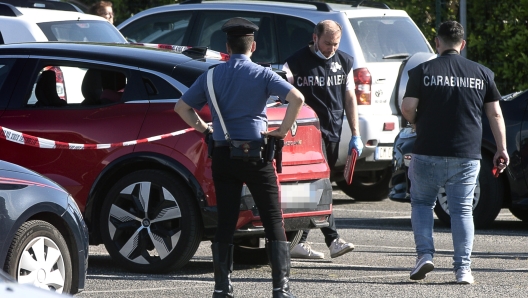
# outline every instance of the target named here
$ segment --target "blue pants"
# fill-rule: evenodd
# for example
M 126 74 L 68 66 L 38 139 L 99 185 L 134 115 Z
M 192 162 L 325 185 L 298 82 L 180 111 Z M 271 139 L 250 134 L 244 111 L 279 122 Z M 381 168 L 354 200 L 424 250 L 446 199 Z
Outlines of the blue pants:
M 451 222 L 451 229 L 454 248 L 453 265 L 455 270 L 462 268 L 469 268 L 471 264 L 470 256 L 472 251 L 474 235 L 474 228 L 472 211 L 475 187 L 480 167 L 480 160 L 465 158 L 430 156 L 413 154 L 411 161 L 408 175 L 411 182 L 411 203 L 412 209 L 411 220 L 418 257 L 424 254 L 434 255 L 433 228 L 434 223 L 433 212 L 440 186 L 444 187 L 447 195 L 447 200 Z

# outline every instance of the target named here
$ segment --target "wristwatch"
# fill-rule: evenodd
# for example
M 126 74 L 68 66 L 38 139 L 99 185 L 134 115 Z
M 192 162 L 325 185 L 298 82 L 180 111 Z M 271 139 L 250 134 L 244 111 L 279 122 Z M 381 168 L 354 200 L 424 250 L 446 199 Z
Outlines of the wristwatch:
M 212 127 L 208 125 L 207 127 L 203 132 L 204 135 L 206 135 L 212 132 Z

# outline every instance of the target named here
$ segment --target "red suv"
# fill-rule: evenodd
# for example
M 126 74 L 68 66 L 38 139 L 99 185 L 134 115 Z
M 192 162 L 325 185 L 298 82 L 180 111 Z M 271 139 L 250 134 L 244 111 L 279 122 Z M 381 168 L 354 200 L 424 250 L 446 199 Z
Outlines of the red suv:
M 181 267 L 193 256 L 201 241 L 213 239 L 216 226 L 216 201 L 207 150 L 201 132 L 187 131 L 188 127 L 173 110 L 174 105 L 200 74 L 221 61 L 206 59 L 198 49 L 181 54 L 129 45 L 74 44 L 60 43 L 9 44 L 0 47 L 0 136 L 0 159 L 23 165 L 52 179 L 67 189 L 77 201 L 90 231 L 90 244 L 104 244 L 115 261 L 129 270 L 148 272 L 162 272 Z M 280 180 L 285 227 L 293 244 L 298 240 L 299 230 L 326 226 L 331 209 L 331 187 L 328 167 L 323 156 L 318 119 L 313 111 L 305 105 L 285 142 Z M 236 236 L 238 258 L 255 258 L 264 231 L 250 192 L 244 188 Z M 269 127 L 279 126 L 285 112 L 285 106 L 276 104 L 271 97 L 268 110 Z M 61 68 L 67 101 L 58 97 L 54 70 Z M 209 109 L 205 108 L 198 112 L 206 121 L 211 119 Z M 175 136 L 165 135 L 173 132 L 182 132 Z

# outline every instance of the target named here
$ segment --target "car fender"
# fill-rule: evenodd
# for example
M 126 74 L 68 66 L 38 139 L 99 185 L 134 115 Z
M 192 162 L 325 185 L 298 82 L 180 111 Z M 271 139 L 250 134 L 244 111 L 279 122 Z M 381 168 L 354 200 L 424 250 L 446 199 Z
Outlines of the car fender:
M 7 230 L 3 233 L 6 235 L 5 239 L 0 240 L 0 268 L 4 268 L 7 253 L 17 231 L 23 224 L 31 218 L 41 214 L 47 214 L 43 220 L 53 224 L 55 220 L 51 218 L 51 214 L 56 215 L 56 219 L 59 220 L 66 211 L 65 207 L 61 204 L 66 202 L 67 194 L 64 194 L 64 200 L 50 201 L 46 200 L 37 203 L 33 203 L 25 205 L 30 200 L 11 200 L 15 203 L 16 207 L 11 204 L 6 204 L 6 218 L 0 218 L 1 229 Z M 15 210 L 24 210 L 23 214 L 17 215 Z M 15 221 L 10 218 L 9 214 L 17 218 Z

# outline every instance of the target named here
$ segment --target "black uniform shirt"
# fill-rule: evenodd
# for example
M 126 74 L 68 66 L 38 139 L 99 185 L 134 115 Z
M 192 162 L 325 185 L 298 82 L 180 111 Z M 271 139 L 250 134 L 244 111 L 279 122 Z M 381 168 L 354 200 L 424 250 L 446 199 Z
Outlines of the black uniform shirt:
M 498 101 L 501 96 L 495 85 L 493 71 L 477 63 L 458 55 L 456 51 L 452 50 L 435 59 L 423 63 L 409 71 L 409 79 L 406 90 L 405 97 L 414 97 L 419 99 L 415 121 L 417 134 L 417 139 L 412 153 L 434 156 L 461 157 L 481 159 L 482 123 L 482 117 L 484 104 L 489 102 Z
M 327 60 L 320 58 L 313 53 L 308 45 L 295 53 L 287 59 L 284 67 L 287 73 L 289 72 L 293 76 L 288 80 L 305 96 L 305 103 L 313 109 L 319 118 L 322 136 L 333 142 L 339 142 L 342 128 L 344 113 L 345 92 L 355 88 L 353 74 L 353 57 L 339 50 L 337 50 L 334 56 Z

